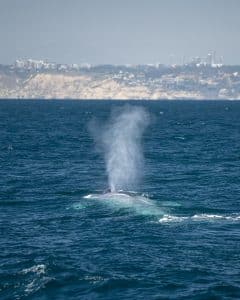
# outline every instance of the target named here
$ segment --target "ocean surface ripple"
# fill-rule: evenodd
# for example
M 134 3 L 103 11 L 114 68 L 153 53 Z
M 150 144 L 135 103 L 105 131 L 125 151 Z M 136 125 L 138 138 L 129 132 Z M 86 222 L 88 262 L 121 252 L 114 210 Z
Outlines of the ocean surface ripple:
M 136 190 L 128 192 L 104 193 L 108 181 L 103 158 L 96 148 L 88 127 L 89 122 L 95 118 L 106 121 L 113 108 L 124 105 L 121 101 L 36 101 L 1 100 L 0 105 L 0 175 L 0 299 L 202 299 L 240 299 L 240 125 L 240 102 L 215 101 L 134 101 L 134 105 L 143 107 L 150 113 L 150 123 L 143 136 L 143 150 L 145 158 L 143 180 Z

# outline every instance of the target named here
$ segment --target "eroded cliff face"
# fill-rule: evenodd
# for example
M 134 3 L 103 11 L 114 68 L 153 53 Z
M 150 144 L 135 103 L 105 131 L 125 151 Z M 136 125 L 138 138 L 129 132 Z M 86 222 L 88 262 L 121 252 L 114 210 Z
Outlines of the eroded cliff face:
M 179 91 L 177 92 L 169 91 L 165 91 L 160 88 L 151 88 L 145 85 L 137 83 L 120 82 L 109 76 L 78 75 L 68 74 L 37 73 L 23 77 L 16 75 L 0 74 L 0 98 L 46 99 L 162 99 L 191 98 L 201 98 L 200 93 Z

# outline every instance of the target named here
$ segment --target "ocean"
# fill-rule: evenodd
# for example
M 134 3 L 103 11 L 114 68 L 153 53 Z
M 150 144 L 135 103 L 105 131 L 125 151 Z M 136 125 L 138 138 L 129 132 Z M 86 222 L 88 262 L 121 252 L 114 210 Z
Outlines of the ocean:
M 240 299 L 240 101 L 84 101 L 0 100 L 0 299 L 141 299 Z M 134 124 L 119 135 L 129 143 L 136 141 L 130 152 L 127 146 L 125 152 L 129 159 L 125 162 L 114 134 L 106 136 L 105 132 L 113 133 L 114 119 L 122 110 L 143 110 L 148 122 L 135 134 Z M 109 182 L 111 178 L 118 187 L 116 191 L 109 192 Z M 133 177 L 137 179 L 127 191 L 119 189 L 126 186 Z M 110 160 L 109 153 L 118 155 Z M 117 171 L 123 167 L 123 172 L 119 175 Z M 141 125 L 143 117 L 137 118 Z M 104 144 L 98 141 L 105 137 Z M 125 124 L 132 124 L 129 118 Z

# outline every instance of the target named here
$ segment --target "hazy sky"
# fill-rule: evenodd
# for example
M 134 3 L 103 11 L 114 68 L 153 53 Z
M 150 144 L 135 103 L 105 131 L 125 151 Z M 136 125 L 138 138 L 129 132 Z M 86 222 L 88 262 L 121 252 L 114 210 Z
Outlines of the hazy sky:
M 117 64 L 134 63 L 180 63 L 184 55 L 188 59 L 193 56 L 204 56 L 211 50 L 216 50 L 218 55 L 224 57 L 224 62 L 228 64 L 240 64 L 240 0 L 0 0 L 0 63 L 11 63 L 17 58 L 23 58 L 48 59 L 52 61 L 67 63 L 79 63 L 88 62 L 94 64 L 112 63 Z

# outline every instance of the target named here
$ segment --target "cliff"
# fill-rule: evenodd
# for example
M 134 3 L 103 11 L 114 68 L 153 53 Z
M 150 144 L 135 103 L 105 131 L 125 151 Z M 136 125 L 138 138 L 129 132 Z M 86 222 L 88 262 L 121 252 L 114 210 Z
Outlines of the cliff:
M 0 98 L 47 99 L 240 99 L 240 77 L 238 72 L 219 70 L 206 69 L 201 70 L 195 69 L 150 69 L 147 66 L 140 69 L 127 68 L 123 69 L 114 67 L 86 70 L 80 70 L 76 72 L 40 71 L 29 71 L 10 68 L 0 69 Z

